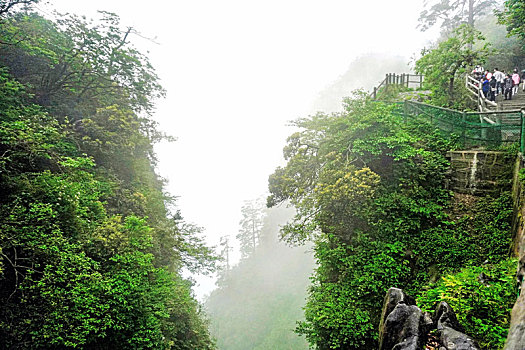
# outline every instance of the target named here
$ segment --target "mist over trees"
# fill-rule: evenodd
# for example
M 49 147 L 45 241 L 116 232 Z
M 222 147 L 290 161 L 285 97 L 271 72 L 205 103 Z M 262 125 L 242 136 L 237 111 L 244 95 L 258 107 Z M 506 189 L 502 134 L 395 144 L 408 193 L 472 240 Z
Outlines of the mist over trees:
M 371 100 L 363 90 L 347 98 L 351 90 L 372 88 L 390 72 L 411 72 L 405 58 L 370 54 L 357 58 L 339 79 L 323 91 L 313 105 L 311 115 L 293 121 L 296 131 L 288 137 L 284 150 L 285 163 L 269 175 L 269 198 L 244 202 L 236 238 L 240 244 L 241 261 L 234 265 L 230 259 L 234 234 L 222 237 L 216 254 L 201 238 L 202 228 L 183 219 L 174 196 L 166 193 L 164 180 L 157 175 L 154 143 L 173 139 L 160 131 L 152 118 L 157 100 L 166 94 L 148 57 L 132 44 L 138 31 L 122 24 L 118 15 L 101 11 L 97 20 L 67 14 L 48 19 L 30 6 L 38 0 L 0 0 L 0 347 L 8 349 L 162 349 L 192 350 L 343 349 L 376 350 L 383 295 L 393 285 L 417 297 L 419 306 L 428 311 L 445 298 L 458 312 L 460 321 L 484 350 L 502 349 L 508 328 L 509 314 L 515 298 L 515 260 L 508 258 L 513 199 L 504 180 L 485 198 L 458 197 L 445 186 L 449 170 L 448 151 L 461 147 L 457 135 L 445 135 L 428 123 L 406 119 L 399 104 Z M 414 70 L 425 75 L 428 102 L 438 107 L 471 108 L 462 87 L 465 74 L 477 63 L 509 70 L 525 63 L 525 12 L 522 0 L 506 0 L 497 15 L 490 13 L 498 2 L 486 0 L 434 0 L 421 15 L 421 30 L 441 23 L 443 37 L 422 51 Z M 202 306 L 194 297 L 188 273 L 213 273 L 220 264 L 217 287 Z M 505 162 L 515 162 L 516 148 L 508 147 Z M 484 275 L 490 283 L 479 280 Z
M 499 1 L 495 0 L 435 0 L 426 2 L 425 10 L 422 11 L 419 18 L 420 23 L 419 28 L 424 31 L 439 23 L 443 32 L 450 32 L 462 24 L 466 24 L 471 27 L 476 27 L 475 21 L 481 16 L 488 14 L 497 7 Z
M 407 58 L 398 56 L 390 56 L 386 54 L 367 54 L 359 57 L 350 63 L 347 71 L 340 76 L 331 84 L 321 91 L 316 99 L 310 108 L 310 113 L 314 114 L 320 111 L 328 113 L 341 111 L 343 98 L 348 96 L 349 92 L 358 89 L 369 91 L 384 79 L 386 73 L 410 73 L 411 71 Z
M 266 214 L 264 208 L 264 202 L 262 198 L 245 202 L 241 209 L 242 218 L 239 224 L 240 226 L 239 232 L 236 236 L 240 243 L 240 250 L 242 258 L 246 258 L 253 254 L 260 243 L 263 221 Z
M 302 308 L 305 302 L 307 284 L 314 267 L 312 255 L 308 247 L 290 247 L 279 241 L 279 229 L 294 215 L 294 210 L 283 206 L 267 209 L 262 206 L 256 207 L 250 206 L 257 201 L 251 201 L 248 205 L 259 212 L 256 216 L 260 217 L 264 214 L 263 224 L 258 229 L 259 240 L 255 250 L 245 254 L 239 263 L 228 270 L 223 270 L 217 283 L 218 288 L 211 293 L 205 303 L 206 310 L 210 317 L 212 334 L 217 340 L 218 348 L 226 350 L 264 349 L 308 349 L 306 341 L 293 333 L 296 321 L 302 319 Z M 253 215 L 249 214 L 245 218 Z

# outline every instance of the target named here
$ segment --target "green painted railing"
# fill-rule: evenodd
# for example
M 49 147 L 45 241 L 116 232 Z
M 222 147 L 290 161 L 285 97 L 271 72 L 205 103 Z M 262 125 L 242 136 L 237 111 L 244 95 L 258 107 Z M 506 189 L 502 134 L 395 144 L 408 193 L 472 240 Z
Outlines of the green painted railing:
M 525 145 L 525 110 L 520 110 L 485 112 L 463 112 L 451 109 L 434 106 L 423 103 L 412 101 L 404 101 L 406 102 L 397 103 L 394 111 L 410 118 L 428 122 L 437 127 L 442 131 L 459 138 L 465 148 L 478 147 L 483 147 L 487 149 L 496 148 L 506 144 L 510 144 L 519 142 L 520 146 L 520 152 L 524 155 Z

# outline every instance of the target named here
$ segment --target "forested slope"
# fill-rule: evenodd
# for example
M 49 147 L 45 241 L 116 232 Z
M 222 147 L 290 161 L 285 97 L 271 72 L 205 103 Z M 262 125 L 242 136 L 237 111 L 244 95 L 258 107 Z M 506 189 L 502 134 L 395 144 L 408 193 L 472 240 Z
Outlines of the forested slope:
M 164 94 L 154 70 L 146 58 L 130 44 L 134 29 L 122 29 L 117 15 L 102 12 L 100 21 L 94 22 L 72 16 L 60 16 L 54 21 L 12 5 L 18 1 L 0 1 L 0 30 L 0 306 L 0 345 L 6 349 L 71 348 L 98 349 L 214 349 L 198 302 L 193 298 L 190 282 L 181 277 L 182 268 L 205 271 L 213 268 L 214 257 L 198 238 L 191 225 L 184 224 L 171 197 L 163 191 L 163 182 L 154 171 L 155 159 L 153 144 L 162 138 L 150 116 L 156 99 Z
M 308 349 L 307 343 L 292 332 L 297 320 L 302 318 L 302 308 L 305 302 L 306 290 L 313 267 L 312 253 L 309 247 L 289 247 L 279 240 L 279 228 L 293 216 L 293 209 L 283 206 L 267 210 L 261 227 L 257 246 L 236 265 L 229 270 L 224 270 L 218 282 L 218 288 L 211 293 L 205 304 L 210 317 L 212 334 L 217 338 L 218 349 L 231 350 L 255 349 L 260 350 L 273 349 L 277 350 L 294 349 Z
M 510 310 L 515 298 L 514 281 L 515 260 L 507 261 L 511 237 L 510 224 L 512 209 L 509 180 L 503 179 L 496 191 L 487 197 L 459 196 L 446 189 L 445 183 L 448 166 L 446 152 L 459 146 L 454 139 L 422 121 L 413 121 L 398 113 L 395 105 L 372 101 L 361 95 L 346 99 L 343 112 L 329 115 L 321 114 L 297 120 L 295 125 L 301 130 L 290 136 L 285 150 L 286 166 L 278 168 L 270 178 L 270 205 L 290 199 L 298 211 L 296 218 L 283 229 L 285 239 L 291 242 L 314 241 L 317 267 L 314 273 L 305 310 L 305 321 L 299 324 L 297 332 L 305 336 L 311 345 L 319 349 L 377 349 L 379 318 L 385 292 L 391 287 L 401 288 L 415 296 L 420 295 L 419 302 L 422 307 L 432 310 L 438 301 L 447 300 L 457 311 L 469 334 L 475 337 L 485 349 L 501 348 L 506 337 Z M 476 279 L 481 272 L 490 277 L 491 284 L 485 285 Z M 510 149 L 508 163 L 513 164 L 516 149 Z
M 518 145 L 494 148 L 507 155 L 509 174 L 494 180 L 492 192 L 484 195 L 454 193 L 447 188 L 450 164 L 446 156 L 447 151 L 461 149 L 460 135 L 440 130 L 424 121 L 407 118 L 399 107 L 392 103 L 373 101 L 364 93 L 357 93 L 344 101 L 342 113 L 321 113 L 295 121 L 299 131 L 290 136 L 284 150 L 286 165 L 275 170 L 269 181 L 270 195 L 268 202 L 270 206 L 289 200 L 297 209 L 297 216 L 283 230 L 284 238 L 292 243 L 313 242 L 317 267 L 314 273 L 305 310 L 305 319 L 296 329 L 315 349 L 378 349 L 377 335 L 384 295 L 390 287 L 400 288 L 417 298 L 418 306 L 427 311 L 433 311 L 440 301 L 446 301 L 456 312 L 468 335 L 474 338 L 482 350 L 502 349 L 508 333 L 511 309 L 516 297 L 515 272 L 516 260 L 510 255 L 512 206 L 511 193 L 511 170 L 518 153 Z M 420 18 L 423 30 L 437 23 L 443 24 L 442 37 L 423 51 L 415 64 L 416 73 L 425 75 L 424 89 L 430 90 L 424 101 L 437 106 L 467 110 L 474 107 L 464 86 L 465 77 L 476 65 L 491 64 L 486 69 L 498 68 L 510 72 L 523 62 L 525 44 L 523 40 L 524 10 L 520 1 L 509 0 L 495 11 L 497 18 L 517 40 L 510 40 L 500 35 L 505 28 L 495 25 L 494 1 L 434 1 L 428 3 Z M 393 102 L 401 98 L 395 90 L 386 93 Z M 488 42 L 477 28 L 478 24 L 492 41 Z

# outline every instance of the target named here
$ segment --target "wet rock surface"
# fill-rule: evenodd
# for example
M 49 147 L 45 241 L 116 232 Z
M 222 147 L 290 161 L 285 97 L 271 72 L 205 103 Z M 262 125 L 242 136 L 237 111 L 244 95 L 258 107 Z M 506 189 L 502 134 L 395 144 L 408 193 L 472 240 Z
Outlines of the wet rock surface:
M 379 345 L 379 350 L 416 350 L 425 348 L 429 349 L 450 350 L 479 350 L 474 340 L 466 335 L 453 310 L 446 302 L 441 302 L 436 310 L 433 318 L 428 314 L 422 312 L 415 304 L 415 300 L 406 294 L 401 289 L 390 288 L 385 297 L 380 324 Z M 427 341 L 431 332 L 433 347 L 426 347 Z
M 436 327 L 439 341 L 443 350 L 477 350 L 478 348 L 475 342 L 464 333 L 464 328 L 460 325 L 454 312 L 450 306 L 445 302 L 441 302 L 436 310 L 434 318 L 434 323 Z

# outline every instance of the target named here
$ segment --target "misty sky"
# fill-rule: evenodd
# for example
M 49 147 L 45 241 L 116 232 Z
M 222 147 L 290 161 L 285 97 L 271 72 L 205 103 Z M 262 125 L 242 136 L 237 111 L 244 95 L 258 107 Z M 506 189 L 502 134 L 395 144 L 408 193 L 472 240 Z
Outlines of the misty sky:
M 217 244 L 220 236 L 228 234 L 234 237 L 237 232 L 242 202 L 259 196 L 267 191 L 267 179 L 276 167 L 283 163 L 281 150 L 290 131 L 286 126 L 287 121 L 308 115 L 312 103 L 318 93 L 344 73 L 351 62 L 360 55 L 368 53 L 385 53 L 413 57 L 428 42 L 429 36 L 416 30 L 417 20 L 423 2 L 419 0 L 392 1 L 388 0 L 364 1 L 344 0 L 266 0 L 262 1 L 238 0 L 135 1 L 131 0 L 51 0 L 49 6 L 39 5 L 40 9 L 49 12 L 51 8 L 94 17 L 97 9 L 119 13 L 123 26 L 133 26 L 146 37 L 154 38 L 158 46 L 137 36 L 131 38 L 137 47 L 150 51 L 149 56 L 168 92 L 166 100 L 159 101 L 155 118 L 163 131 L 178 138 L 178 142 L 156 146 L 160 161 L 159 172 L 167 180 L 169 193 L 179 196 L 178 204 L 185 219 L 204 228 L 209 244 Z M 198 295 L 208 292 L 213 284 L 209 280 L 199 279 Z

